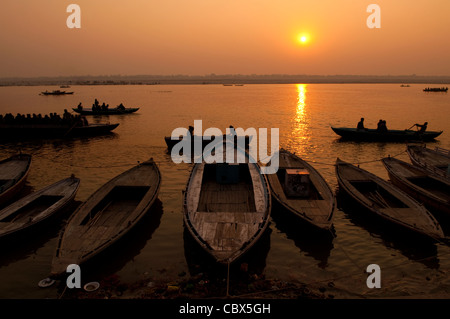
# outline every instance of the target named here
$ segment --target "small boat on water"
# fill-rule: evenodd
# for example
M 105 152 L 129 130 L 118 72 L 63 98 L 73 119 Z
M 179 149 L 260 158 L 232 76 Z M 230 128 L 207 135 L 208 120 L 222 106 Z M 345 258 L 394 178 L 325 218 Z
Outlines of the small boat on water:
M 443 131 L 429 131 L 421 132 L 413 130 L 390 130 L 383 132 L 381 132 L 375 129 L 365 129 L 363 130 L 354 128 L 336 127 L 331 127 L 334 132 L 345 140 L 368 141 L 396 142 L 415 141 L 430 141 L 434 139 L 443 133 Z
M 92 124 L 77 126 L 62 124 L 0 124 L 0 140 L 32 139 L 37 138 L 61 138 L 70 137 L 93 136 L 108 134 L 120 125 L 117 123 L 112 124 L 106 123 L 104 124 Z
M 75 92 L 60 91 L 62 90 L 47 91 L 47 90 L 43 92 L 40 93 L 43 95 L 71 95 Z
M 20 155 L 15 155 L 1 161 L 0 162 L 0 205 L 4 204 L 17 194 L 21 190 L 25 184 L 27 177 L 31 167 L 31 155 L 23 154 L 18 154 Z
M 445 149 L 437 147 L 434 149 L 428 148 L 424 145 L 407 145 L 407 152 L 410 158 L 411 162 L 415 165 L 423 168 L 431 172 L 446 178 L 450 178 L 450 150 Z
M 117 107 L 115 108 L 110 108 L 103 110 L 94 110 L 90 108 L 72 108 L 74 111 L 82 115 L 117 115 L 134 113 L 140 109 L 138 108 L 126 108 L 122 109 Z
M 273 197 L 284 207 L 290 212 L 317 227 L 327 230 L 331 228 L 334 214 L 336 207 L 336 200 L 333 192 L 325 180 L 316 169 L 304 160 L 286 150 L 282 149 L 279 152 L 279 168 L 276 174 L 267 174 Z
M 426 208 L 411 197 L 395 186 L 387 181 L 365 170 L 343 161 L 338 158 L 336 162 L 336 175 L 340 189 L 369 211 L 386 220 L 402 227 L 435 239 L 440 239 L 445 236 L 439 223 L 434 217 Z
M 410 164 L 392 157 L 382 159 L 382 160 L 392 183 L 426 206 L 445 213 L 450 214 L 450 180 L 437 175 L 419 167 Z
M 79 187 L 80 179 L 74 177 L 70 177 L 57 182 L 42 189 L 26 196 L 8 206 L 0 211 L 0 239 L 10 235 L 19 233 L 24 230 L 38 225 L 59 212 L 74 199 Z
M 271 210 L 271 198 L 269 186 L 266 177 L 262 174 L 258 164 L 250 161 L 248 153 L 239 148 L 234 148 L 231 144 L 217 147 L 215 152 L 224 152 L 230 149 L 235 151 L 234 163 L 225 163 L 217 162 L 210 158 L 205 158 L 202 163 L 196 163 L 192 169 L 184 195 L 183 207 L 184 225 L 198 244 L 218 263 L 228 265 L 237 260 L 247 252 L 258 242 L 268 227 Z M 239 154 L 245 158 L 245 163 L 240 163 L 236 160 Z
M 53 278 L 65 272 L 68 265 L 73 264 L 81 265 L 117 241 L 133 228 L 149 210 L 157 198 L 161 183 L 161 175 L 156 163 L 151 159 L 126 171 L 112 179 L 97 190 L 72 214 L 58 240 L 56 252 L 53 258 L 51 273 Z
M 440 87 L 432 88 L 428 87 L 423 90 L 425 92 L 446 92 L 448 91 L 448 87 Z

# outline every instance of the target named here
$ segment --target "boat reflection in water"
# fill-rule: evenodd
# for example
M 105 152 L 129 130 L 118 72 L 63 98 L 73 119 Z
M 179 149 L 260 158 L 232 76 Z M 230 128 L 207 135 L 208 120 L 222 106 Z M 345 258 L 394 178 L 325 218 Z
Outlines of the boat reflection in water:
M 347 194 L 337 190 L 337 199 L 338 207 L 353 224 L 364 229 L 374 238 L 378 238 L 388 249 L 392 249 L 399 252 L 408 259 L 415 262 L 419 262 L 429 269 L 439 269 L 440 265 L 436 243 L 430 238 L 424 237 L 419 234 L 412 233 L 388 222 L 382 219 L 377 216 L 373 216 L 369 214 L 361 214 L 361 207 L 356 204 L 352 203 Z
M 306 256 L 311 257 L 318 262 L 317 266 L 322 269 L 326 269 L 329 265 L 328 261 L 331 251 L 334 247 L 333 240 L 336 235 L 335 232 L 334 227 L 328 231 L 324 232 L 314 226 L 299 218 L 294 216 L 278 203 L 274 201 L 273 208 L 272 219 L 275 223 L 275 227 L 289 239 L 293 241 L 296 247 L 300 249 L 300 251 L 305 253 Z

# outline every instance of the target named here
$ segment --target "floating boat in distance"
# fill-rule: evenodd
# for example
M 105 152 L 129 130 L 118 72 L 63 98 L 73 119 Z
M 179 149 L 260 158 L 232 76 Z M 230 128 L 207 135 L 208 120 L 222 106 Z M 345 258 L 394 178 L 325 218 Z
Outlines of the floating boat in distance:
M 433 140 L 437 137 L 443 133 L 443 131 L 428 131 L 422 132 L 411 130 L 389 130 L 385 132 L 381 132 L 374 129 L 369 129 L 359 130 L 355 128 L 335 127 L 331 127 L 334 132 L 345 140 L 364 141 L 371 141 L 394 142 L 417 141 L 429 141 Z
M 134 227 L 149 210 L 157 198 L 161 183 L 161 175 L 156 163 L 151 159 L 126 171 L 112 179 L 97 190 L 72 214 L 58 240 L 56 252 L 52 261 L 51 274 L 53 278 L 66 272 L 67 266 L 71 264 L 81 265 L 120 239 Z
M 267 174 L 273 197 L 284 207 L 296 216 L 321 229 L 327 230 L 331 228 L 334 214 L 336 207 L 336 200 L 333 192 L 325 180 L 316 169 L 304 160 L 286 150 L 282 149 L 279 152 L 279 168 L 276 174 Z
M 228 148 L 235 151 L 235 163 L 218 163 L 204 159 L 203 163 L 196 163 L 192 169 L 184 195 L 183 208 L 184 224 L 197 243 L 218 263 L 228 265 L 237 260 L 246 253 L 257 243 L 268 227 L 271 209 L 271 198 L 269 186 L 266 177 L 261 172 L 259 164 L 250 162 L 248 152 L 239 148 L 235 149 L 233 145 L 227 145 L 215 150 L 221 152 Z M 238 163 L 236 159 L 239 151 L 246 158 L 246 163 Z
M 445 236 L 439 223 L 426 208 L 411 197 L 395 186 L 387 181 L 365 170 L 343 161 L 338 158 L 336 162 L 336 175 L 340 189 L 346 193 L 364 208 L 387 221 L 391 222 L 402 227 L 438 240 Z
M 447 179 L 432 173 L 422 168 L 410 164 L 392 157 L 382 159 L 382 160 L 392 183 L 420 202 L 431 208 L 445 213 L 450 214 L 450 179 Z
M 25 154 L 18 154 L 20 155 L 15 155 L 1 161 L 0 162 L 0 205 L 4 204 L 17 194 L 24 186 L 31 166 L 31 155 Z
M 407 152 L 410 158 L 411 162 L 415 165 L 423 168 L 431 172 L 446 178 L 450 178 L 450 151 L 442 148 L 437 147 L 434 149 L 427 148 L 425 145 L 407 145 Z
M 74 199 L 79 187 L 80 179 L 71 176 L 70 178 L 64 179 L 26 196 L 8 206 L 0 211 L 0 239 L 10 235 L 19 233 L 24 230 L 34 227 L 48 219 L 59 212 Z
M 133 113 L 139 110 L 139 108 L 126 108 L 122 109 L 117 107 L 115 108 L 109 108 L 105 110 L 93 110 L 90 108 L 72 108 L 74 111 L 82 115 L 113 115 L 128 114 Z
M 70 95 L 74 93 L 75 92 L 68 92 L 59 90 L 49 91 L 45 90 L 47 91 L 41 92 L 42 95 Z
M 428 87 L 423 90 L 425 92 L 446 92 L 448 91 L 448 87 L 446 87 L 432 88 Z

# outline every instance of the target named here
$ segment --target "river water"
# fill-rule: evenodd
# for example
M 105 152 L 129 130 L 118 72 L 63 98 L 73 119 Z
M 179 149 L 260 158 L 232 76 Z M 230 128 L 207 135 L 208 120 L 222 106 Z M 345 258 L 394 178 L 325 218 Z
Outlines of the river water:
M 113 107 L 121 103 L 128 107 L 141 107 L 137 114 L 88 117 L 89 122 L 120 123 L 114 134 L 101 137 L 47 140 L 0 144 L 0 160 L 21 151 L 33 155 L 32 167 L 24 193 L 36 190 L 73 174 L 82 180 L 76 199 L 77 203 L 86 200 L 90 194 L 110 179 L 141 161 L 153 157 L 160 167 L 162 178 L 159 200 L 141 225 L 127 239 L 125 246 L 115 247 L 102 259 L 95 261 L 88 279 L 98 281 L 113 274 L 122 282 L 128 284 L 148 278 L 170 282 L 178 280 L 181 274 L 192 274 L 195 267 L 188 238 L 184 234 L 182 216 L 182 194 L 193 164 L 173 164 L 163 139 L 176 128 L 192 126 L 195 120 L 203 120 L 203 129 L 214 127 L 224 130 L 230 126 L 245 128 L 279 128 L 280 146 L 295 152 L 316 167 L 336 192 L 337 186 L 333 165 L 337 157 L 352 163 L 360 163 L 361 167 L 387 179 L 387 174 L 379 160 L 389 155 L 408 161 L 405 143 L 367 143 L 343 142 L 330 130 L 332 125 L 353 127 L 364 116 L 366 127 L 375 127 L 379 119 L 385 119 L 389 129 L 404 129 L 428 121 L 428 130 L 444 130 L 443 134 L 428 146 L 450 148 L 450 136 L 448 132 L 450 96 L 444 93 L 426 93 L 421 90 L 428 84 L 402 87 L 398 84 L 269 84 L 236 86 L 210 85 L 150 85 L 72 86 L 73 95 L 59 96 L 41 96 L 40 91 L 59 89 L 55 87 L 0 87 L 0 113 L 61 113 L 78 105 L 91 106 L 95 98 Z M 370 218 L 367 213 L 347 206 L 346 200 L 338 200 L 340 209 L 335 214 L 333 236 L 318 235 L 301 222 L 291 220 L 275 205 L 267 236 L 258 251 L 251 256 L 259 272 L 266 278 L 312 284 L 334 282 L 328 289 L 338 298 L 369 297 L 385 298 L 398 297 L 450 297 L 450 248 L 445 244 L 427 241 Z M 40 289 L 37 283 L 48 275 L 61 223 L 56 223 L 22 242 L 3 242 L 0 258 L 0 298 L 57 298 L 59 293 L 55 287 Z M 366 266 L 377 263 L 381 268 L 382 289 L 369 289 L 366 284 Z

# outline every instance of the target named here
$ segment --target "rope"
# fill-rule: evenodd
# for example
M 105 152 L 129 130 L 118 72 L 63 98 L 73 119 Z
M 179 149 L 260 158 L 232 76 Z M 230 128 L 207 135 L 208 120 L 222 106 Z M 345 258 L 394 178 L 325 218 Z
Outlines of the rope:
M 229 297 L 229 293 L 230 279 L 230 261 L 228 261 L 227 270 L 227 284 L 226 293 L 226 297 Z
M 383 158 L 379 158 L 381 159 L 369 160 L 371 161 L 355 162 L 351 162 L 349 163 L 355 165 L 364 164 L 378 162 Z M 334 162 L 333 164 L 321 162 L 317 161 L 311 161 L 311 163 L 325 165 L 331 166 L 335 166 Z M 396 157 L 402 155 L 402 154 L 408 152 L 405 150 L 395 155 L 388 155 L 391 157 Z

